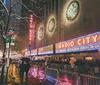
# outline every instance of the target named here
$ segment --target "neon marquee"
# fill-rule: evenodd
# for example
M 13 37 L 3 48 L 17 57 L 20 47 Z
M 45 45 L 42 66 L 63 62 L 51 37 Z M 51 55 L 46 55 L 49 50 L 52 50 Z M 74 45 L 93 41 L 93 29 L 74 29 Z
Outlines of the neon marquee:
M 33 21 L 34 23 L 33 19 L 33 15 L 30 15 L 30 19 L 29 30 L 29 43 L 31 44 L 34 40 L 34 25 Z
M 54 50 L 53 52 L 53 45 L 49 45 L 49 46 L 42 47 L 38 49 L 38 55 L 49 54 L 53 54 Z
M 34 56 L 32 55 L 37 55 L 37 49 L 33 49 L 32 51 L 31 49 L 31 55 Z
M 30 51 L 26 51 L 25 54 L 25 56 L 30 56 Z
M 55 45 L 55 49 L 56 53 L 60 53 L 73 52 L 81 51 L 94 50 L 98 50 L 100 47 L 100 32 L 98 32 L 84 36 L 80 37 L 70 40 L 58 43 Z

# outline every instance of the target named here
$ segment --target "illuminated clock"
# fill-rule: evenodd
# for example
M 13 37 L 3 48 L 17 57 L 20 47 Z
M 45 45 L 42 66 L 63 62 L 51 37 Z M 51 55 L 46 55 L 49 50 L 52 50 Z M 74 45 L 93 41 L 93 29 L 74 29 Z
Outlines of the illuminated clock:
M 77 16 L 79 12 L 79 5 L 78 1 L 72 1 L 67 8 L 66 14 L 66 18 L 70 21 L 74 20 Z
M 44 30 L 43 27 L 40 27 L 38 33 L 39 38 L 43 38 L 44 31 L 42 30 Z
M 48 30 L 49 32 L 53 32 L 53 31 L 55 27 L 55 19 L 53 18 L 52 17 L 49 21 L 48 26 Z

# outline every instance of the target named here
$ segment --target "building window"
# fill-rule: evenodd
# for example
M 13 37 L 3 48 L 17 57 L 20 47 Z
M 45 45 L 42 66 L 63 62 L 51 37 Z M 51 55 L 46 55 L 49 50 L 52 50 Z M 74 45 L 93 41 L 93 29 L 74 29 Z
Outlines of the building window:
M 54 0 L 52 0 L 52 9 L 54 12 Z
M 50 0 L 49 1 L 49 14 L 51 10 L 51 4 Z
M 45 9 L 45 13 L 47 14 L 45 14 L 47 18 L 48 14 L 48 4 L 46 4 Z
M 56 0 L 56 14 L 58 14 L 58 0 Z

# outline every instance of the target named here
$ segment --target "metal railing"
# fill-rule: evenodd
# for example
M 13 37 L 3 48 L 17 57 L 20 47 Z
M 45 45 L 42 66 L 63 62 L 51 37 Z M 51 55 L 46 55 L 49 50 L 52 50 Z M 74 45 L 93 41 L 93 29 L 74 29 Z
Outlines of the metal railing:
M 100 85 L 100 78 L 88 75 L 80 74 L 79 79 L 79 85 Z
M 57 82 L 53 85 L 79 85 L 78 82 L 79 84 L 78 80 L 78 76 L 79 78 L 78 74 L 74 73 L 70 72 L 72 71 L 60 70 L 52 68 L 46 68 L 46 72 L 45 75 L 47 76 L 47 80 L 49 78 L 51 78 L 55 81 Z
M 77 65 L 76 67 L 75 65 L 75 71 L 76 71 L 81 74 L 88 74 L 97 76 L 99 75 L 95 75 L 99 73 L 100 75 L 100 68 L 98 67 L 84 66 Z M 62 70 L 72 71 L 71 66 L 72 65 L 66 64 L 61 64 L 49 63 L 48 66 L 50 68 L 55 68 L 59 70 L 61 69 Z
M 58 81 L 59 77 L 59 71 L 58 70 L 53 68 L 47 68 L 49 67 L 45 68 L 45 77 L 43 81 L 49 80 L 47 81 L 52 83 L 50 84 L 52 85 L 58 85 L 59 79 Z
M 92 74 L 84 74 L 76 72 L 72 72 L 71 70 L 71 66 L 70 65 L 66 65 L 62 64 L 63 65 L 57 64 L 51 64 L 53 63 L 49 64 L 48 65 L 45 69 L 45 76 L 44 80 L 49 79 L 47 80 L 51 80 L 52 83 L 52 81 L 56 82 L 50 85 L 100 85 L 100 78 L 96 77 L 92 75 L 93 76 L 89 76 Z M 84 66 L 82 67 L 83 66 L 79 67 L 81 66 L 75 68 L 81 72 L 83 70 L 80 68 L 86 68 Z M 93 70 L 92 66 L 91 69 Z M 86 70 L 84 69 L 83 69 L 84 71 Z
M 46 68 L 46 75 L 53 78 L 54 79 L 56 79 L 56 81 L 55 85 L 100 85 L 100 78 L 88 75 L 80 74 L 65 70 L 60 70 L 52 68 Z M 55 77 L 54 78 L 54 74 L 57 76 Z M 48 75 L 49 72 L 51 75 Z M 55 72 L 57 73 L 53 73 Z

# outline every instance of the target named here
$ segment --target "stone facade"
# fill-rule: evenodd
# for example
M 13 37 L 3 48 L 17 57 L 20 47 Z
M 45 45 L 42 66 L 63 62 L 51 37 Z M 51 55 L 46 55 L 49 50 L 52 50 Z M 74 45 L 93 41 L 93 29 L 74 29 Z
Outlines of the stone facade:
M 75 0 L 77 1 L 79 6 L 78 13 L 74 20 L 71 20 L 73 21 L 67 19 L 66 16 L 67 18 L 66 14 L 68 10 L 69 4 L 74 0 L 50 0 L 49 2 L 48 0 L 48 5 L 49 5 L 46 10 L 48 12 L 44 12 L 47 13 L 44 20 L 43 19 L 44 25 L 44 38 L 40 40 L 37 39 L 36 44 L 37 47 L 41 47 L 46 46 L 52 44 L 54 44 L 58 42 L 70 40 L 74 38 L 76 38 L 80 36 L 82 36 L 96 32 L 100 31 L 100 23 L 99 25 L 100 19 L 100 13 L 99 9 L 100 7 L 99 3 L 100 5 L 100 0 L 84 0 L 86 1 L 82 0 L 81 1 L 79 0 Z M 47 23 L 48 25 L 48 21 L 51 17 L 52 15 L 54 19 L 55 17 L 56 27 L 53 33 L 52 34 L 51 36 L 49 32 L 48 34 L 46 31 L 48 28 Z M 54 8 L 52 7 L 54 4 Z

